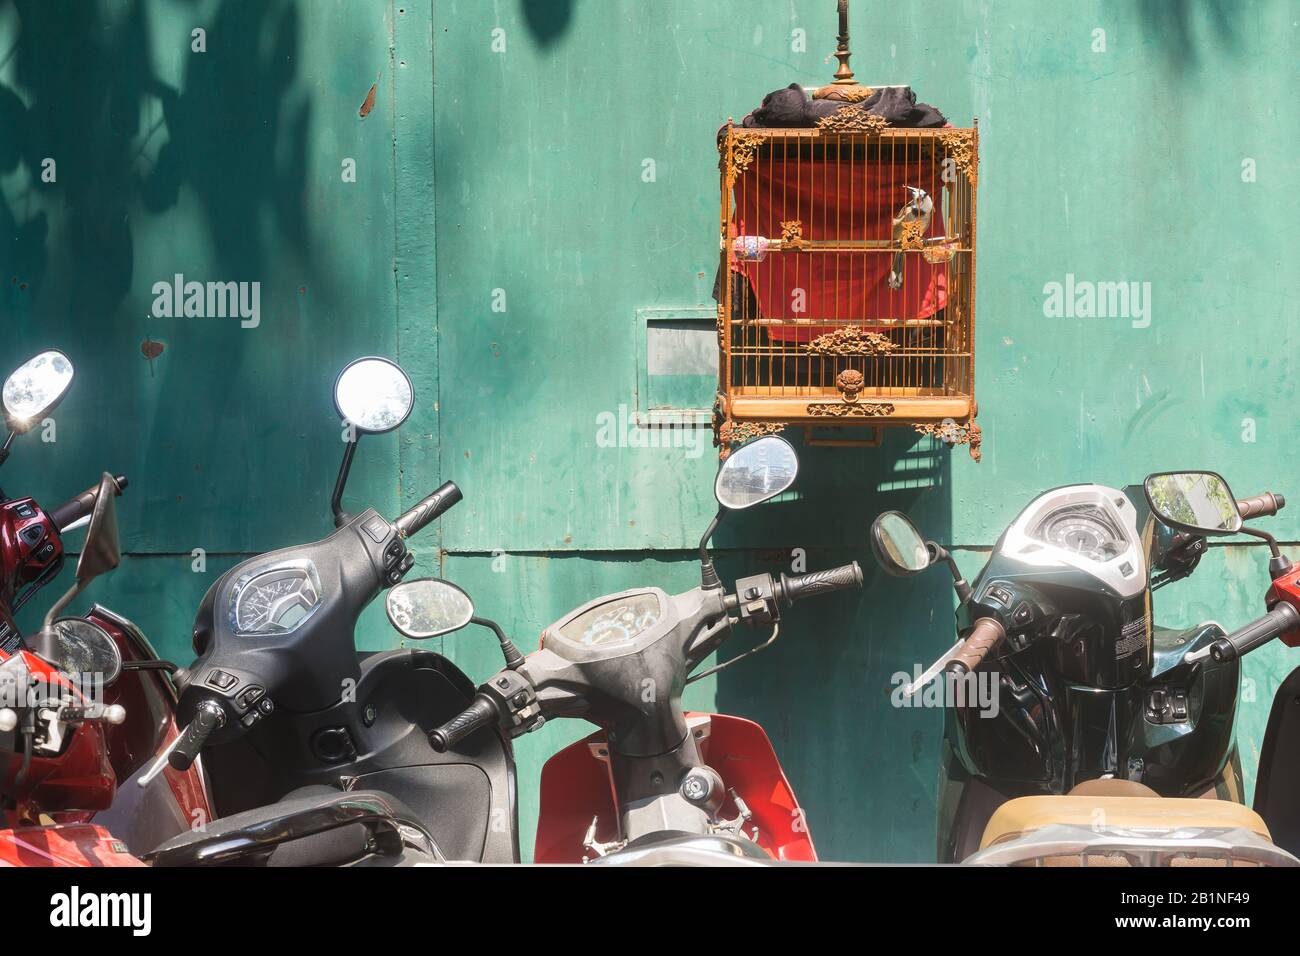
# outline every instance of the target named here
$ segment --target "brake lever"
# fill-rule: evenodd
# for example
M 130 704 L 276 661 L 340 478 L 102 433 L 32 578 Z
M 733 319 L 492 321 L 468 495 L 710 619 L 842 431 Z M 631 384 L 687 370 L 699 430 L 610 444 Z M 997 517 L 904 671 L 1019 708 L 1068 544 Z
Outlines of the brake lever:
M 145 789 L 168 765 L 170 755 L 183 738 L 183 731 L 177 733 L 176 737 L 172 740 L 149 769 L 138 781 L 138 786 Z
M 914 681 L 901 687 L 902 698 L 907 699 L 912 697 L 935 679 L 957 655 L 964 645 L 964 639 L 958 639 L 950 649 L 928 668 Z

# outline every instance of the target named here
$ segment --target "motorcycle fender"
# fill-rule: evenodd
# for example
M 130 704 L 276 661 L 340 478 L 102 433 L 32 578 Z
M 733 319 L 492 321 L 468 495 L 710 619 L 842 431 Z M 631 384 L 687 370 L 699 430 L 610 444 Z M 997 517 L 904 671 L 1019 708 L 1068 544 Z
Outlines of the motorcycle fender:
M 696 736 L 703 761 L 719 773 L 728 789 L 736 791 L 753 815 L 744 828 L 750 834 L 757 828 L 757 844 L 779 861 L 817 861 L 817 857 L 803 811 L 762 727 L 751 721 L 727 715 L 687 713 L 687 724 Z M 584 838 L 592 821 L 596 820 L 595 842 L 608 843 L 618 840 L 618 811 L 608 763 L 605 734 L 599 731 L 559 751 L 545 763 L 541 776 L 539 820 L 534 852 L 535 863 L 568 864 L 582 862 L 585 853 Z M 734 818 L 739 811 L 729 797 L 718 814 L 724 818 Z
M 0 868 L 21 867 L 142 867 L 144 862 L 131 855 L 125 844 L 115 838 L 105 829 L 99 826 L 78 824 L 61 826 L 30 827 L 0 830 Z

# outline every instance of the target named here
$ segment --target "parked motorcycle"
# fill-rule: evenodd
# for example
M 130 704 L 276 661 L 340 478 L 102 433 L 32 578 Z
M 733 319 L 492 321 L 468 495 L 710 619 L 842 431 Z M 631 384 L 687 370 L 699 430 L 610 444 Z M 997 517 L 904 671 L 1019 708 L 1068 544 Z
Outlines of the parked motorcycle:
M 863 584 L 858 564 L 777 579 L 766 573 L 741 578 L 729 594 L 719 579 L 708 551 L 709 539 L 727 514 L 765 502 L 791 487 L 798 469 L 794 448 L 778 437 L 765 437 L 735 450 L 721 467 L 714 487 L 720 509 L 700 542 L 701 586 L 674 596 L 652 586 L 604 596 L 581 606 L 543 630 L 539 649 L 524 657 L 495 623 L 476 616 L 470 597 L 449 582 L 424 578 L 393 589 L 387 599 L 388 616 L 398 630 L 416 639 L 449 633 L 474 622 L 493 628 L 501 644 L 506 667 L 483 683 L 463 711 L 428 734 L 433 750 L 443 754 L 467 742 L 528 733 L 554 718 L 584 718 L 602 729 L 553 756 L 543 768 L 535 862 L 623 865 L 758 865 L 775 861 L 815 861 L 817 856 L 800 807 L 761 726 L 733 716 L 683 712 L 681 698 L 685 686 L 769 647 L 778 637 L 782 605 Z M 771 630 L 764 643 L 719 665 L 690 676 L 740 625 Z
M 1022 851 L 1035 860 L 1128 854 L 1147 864 L 1189 853 L 1287 864 L 1293 860 L 1270 841 L 1267 827 L 1241 801 L 1242 789 L 1233 733 L 1241 651 L 1262 637 L 1226 633 L 1213 621 L 1181 632 L 1152 626 L 1152 591 L 1192 573 L 1205 549 L 1205 535 L 1246 531 L 1270 542 L 1275 576 L 1289 566 L 1269 534 L 1241 527 L 1241 518 L 1275 514 L 1285 503 L 1280 495 L 1267 494 L 1237 502 L 1220 476 L 1205 473 L 1151 475 L 1141 490 L 1079 484 L 1050 491 L 1031 502 L 999 539 L 975 583 L 966 583 L 946 548 L 924 540 L 905 515 L 887 511 L 873 523 L 873 548 L 886 572 L 914 574 L 938 562 L 949 566 L 959 598 L 957 643 L 900 693 L 911 697 L 941 678 L 938 689 L 947 707 L 941 768 L 938 861 L 1017 862 Z M 1101 832 L 1107 828 L 1154 833 L 1141 848 L 1119 832 L 1108 843 Z M 1126 805 L 1103 800 L 1109 823 L 1099 829 L 1095 818 L 1101 798 L 1130 798 Z M 1048 835 L 1027 847 L 1014 841 L 1045 826 Z M 981 706 L 980 681 L 989 683 L 997 707 Z M 1218 796 L 1227 800 L 1158 800 L 1143 807 L 1130 801 Z M 1177 823 L 1180 840 L 1163 834 Z M 1201 846 L 1188 836 L 1192 830 L 1202 834 Z M 1045 795 L 1073 795 L 1039 803 Z
M 153 845 L 211 814 L 201 768 L 172 773 L 149 789 L 121 787 L 177 733 L 172 716 L 176 695 L 166 668 L 138 628 L 128 620 L 97 604 L 84 616 L 63 616 L 63 612 L 93 579 L 115 568 L 120 560 L 114 499 L 127 487 L 126 477 L 105 474 L 95 486 L 48 513 L 32 498 L 9 498 L 0 491 L 0 825 L 0 865 L 138 865 L 128 850 Z M 15 438 L 36 426 L 57 407 L 71 387 L 75 369 L 64 354 L 50 349 L 23 364 L 5 381 L 2 397 L 8 436 L 0 452 L 0 463 L 9 456 Z M 89 525 L 71 589 L 46 613 L 41 630 L 25 641 L 12 615 L 59 574 L 65 560 L 63 536 L 81 525 Z
M 399 585 L 415 561 L 405 542 L 462 499 L 457 485 L 449 481 L 392 522 L 371 507 L 353 516 L 342 508 L 344 493 L 360 437 L 392 431 L 403 423 L 414 407 L 414 389 L 403 369 L 384 358 L 362 358 L 346 366 L 335 383 L 335 407 L 350 429 L 333 495 L 334 533 L 321 540 L 274 551 L 242 562 L 221 576 L 201 601 L 194 629 L 196 660 L 180 677 L 179 718 L 186 728 L 154 768 L 188 769 L 202 752 L 212 779 L 218 819 L 202 830 L 185 833 L 143 854 L 154 866 L 239 865 L 401 865 L 445 861 L 518 862 L 514 765 L 510 741 L 504 734 L 484 734 L 433 753 L 424 734 L 465 708 L 475 692 L 469 679 L 443 656 L 416 647 L 371 654 L 357 652 L 353 633 L 360 613 L 384 590 Z

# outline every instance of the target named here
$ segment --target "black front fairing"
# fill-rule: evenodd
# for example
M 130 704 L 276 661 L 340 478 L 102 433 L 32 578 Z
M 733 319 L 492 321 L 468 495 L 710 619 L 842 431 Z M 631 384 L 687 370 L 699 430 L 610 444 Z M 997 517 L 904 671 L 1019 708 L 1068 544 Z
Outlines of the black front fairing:
M 392 795 L 418 815 L 448 859 L 504 863 L 518 861 L 514 755 L 502 733 L 478 735 L 443 755 L 432 751 L 425 734 L 462 710 L 471 700 L 474 685 L 444 656 L 419 647 L 359 655 L 354 634 L 359 615 L 387 587 L 399 581 L 410 565 L 405 542 L 395 526 L 373 510 L 367 510 L 322 540 L 260 555 L 236 566 L 213 585 L 200 606 L 193 635 L 198 658 L 184 676 L 178 719 L 188 724 L 199 706 L 219 706 L 226 717 L 203 751 L 219 815 L 226 816 L 278 801 L 306 787 L 375 789 Z
M 1008 634 L 977 672 L 997 682 L 997 715 L 989 716 L 975 705 L 949 707 L 946 727 L 949 755 L 944 776 L 978 779 L 1005 797 L 1067 792 L 1079 782 L 1107 775 L 1139 781 L 1168 796 L 1197 794 L 1213 784 L 1231 753 L 1239 666 L 1236 661 L 1219 664 L 1208 656 L 1190 663 L 1186 658 L 1224 634 L 1216 623 L 1182 632 L 1153 627 L 1151 587 L 1126 595 L 1076 568 L 1046 568 L 1019 561 L 1003 551 L 1004 535 L 974 585 L 972 598 L 957 610 L 958 632 L 965 633 L 979 617 L 996 617 Z M 1142 503 L 1135 509 L 1146 568 L 1158 567 L 1166 540 Z

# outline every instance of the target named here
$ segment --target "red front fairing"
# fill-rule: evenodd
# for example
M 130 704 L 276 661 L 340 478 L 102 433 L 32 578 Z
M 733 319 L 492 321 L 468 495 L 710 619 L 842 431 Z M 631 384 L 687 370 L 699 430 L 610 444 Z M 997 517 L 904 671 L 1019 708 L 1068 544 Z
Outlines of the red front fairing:
M 75 727 L 63 752 L 53 757 L 33 756 L 21 789 L 16 788 L 15 783 L 23 758 L 18 752 L 0 751 L 0 777 L 6 791 L 15 795 L 18 812 L 4 815 L 3 822 L 7 826 L 33 813 L 71 813 L 78 819 L 88 819 L 91 812 L 104 809 L 111 805 L 117 781 L 110 759 L 102 722 L 88 721 Z M 56 686 L 74 689 L 58 670 L 33 653 L 18 651 L 31 678 Z M 1 652 L 0 661 L 8 658 Z
M 817 856 L 800 807 L 764 730 L 754 722 L 728 715 L 687 713 L 688 722 L 706 718 L 710 730 L 700 741 L 702 760 L 719 773 L 728 789 L 734 789 L 748 806 L 753 815 L 745 830 L 757 829 L 757 843 L 777 860 L 816 861 Z M 584 861 L 583 839 L 594 817 L 597 821 L 596 841 L 609 843 L 618 839 L 618 816 L 608 763 L 594 755 L 592 745 L 604 745 L 605 734 L 599 731 L 551 756 L 541 773 L 540 810 L 534 856 L 535 863 L 570 864 Z M 731 818 L 738 813 L 729 797 L 719 816 Z
M 1288 603 L 1296 610 L 1300 612 L 1300 579 L 1289 574 L 1274 581 L 1271 586 L 1266 596 L 1266 605 L 1270 610 L 1278 603 L 1284 601 Z M 1280 640 L 1285 644 L 1291 647 L 1300 647 L 1300 629 L 1295 629 L 1280 635 Z
M 124 844 L 117 840 L 104 828 L 91 825 L 69 825 L 20 828 L 15 830 L 0 830 L 0 867 L 139 867 L 145 864 L 131 855 Z

